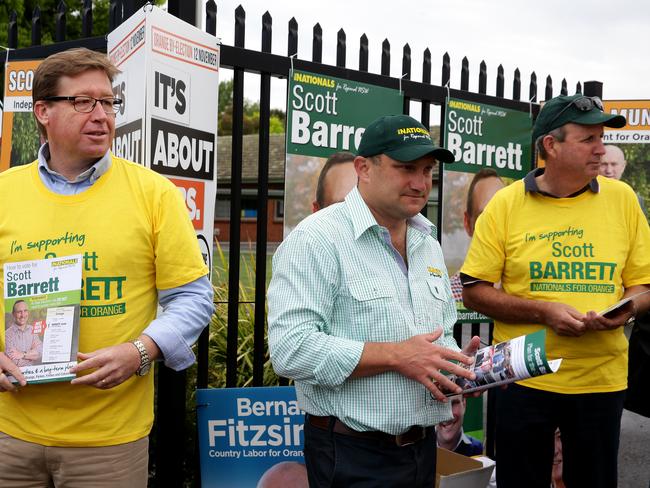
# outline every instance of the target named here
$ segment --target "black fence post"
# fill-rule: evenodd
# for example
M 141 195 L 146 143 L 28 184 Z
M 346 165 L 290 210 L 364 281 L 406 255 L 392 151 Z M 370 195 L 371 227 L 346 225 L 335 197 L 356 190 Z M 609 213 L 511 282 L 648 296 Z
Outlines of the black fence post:
M 336 67 L 346 67 L 346 35 L 342 27 L 337 33 L 336 63 Z
M 401 80 L 411 80 L 411 49 L 408 43 L 403 46 L 402 66 L 402 70 L 400 74 Z M 410 97 L 404 96 L 403 103 L 403 113 L 408 115 L 410 112 Z
M 185 429 L 186 407 L 186 371 L 174 371 L 164 366 L 158 368 L 158 376 L 156 424 L 155 434 L 156 440 L 155 459 L 156 463 L 155 476 L 158 486 L 183 487 L 184 475 L 183 465 L 185 458 L 185 445 L 186 440 Z
M 513 100 L 518 101 L 520 101 L 521 97 L 521 82 L 520 71 L 517 67 L 514 72 L 513 85 Z
M 196 2 L 192 0 L 168 0 L 168 12 L 173 15 L 192 25 L 196 24 L 197 15 L 196 8 Z M 135 9 L 134 0 L 125 0 L 131 3 L 129 9 Z M 132 12 L 125 16 L 127 19 L 132 13 Z
M 462 61 L 461 72 L 461 84 L 460 89 L 464 91 L 469 91 L 469 78 L 470 74 L 469 67 L 469 62 L 467 57 L 463 57 Z
M 36 46 L 41 45 L 41 12 L 40 8 L 37 4 L 33 12 L 31 27 L 31 45 Z
M 429 49 L 430 48 L 426 48 L 423 54 L 422 77 L 422 81 L 424 84 L 431 85 L 431 74 L 432 70 L 431 53 Z M 430 102 L 427 100 L 422 100 L 421 105 L 421 121 L 424 126 L 428 128 L 430 127 Z
M 296 55 L 298 50 L 298 24 L 295 18 L 293 17 L 289 20 L 288 35 L 288 51 L 287 55 L 290 57 Z
M 121 18 L 121 1 L 114 0 L 110 0 L 109 5 L 108 15 L 109 25 L 109 31 L 111 31 L 121 24 L 122 19 Z
M 545 88 L 545 100 L 549 100 L 554 97 L 553 96 L 553 87 L 552 78 L 549 74 L 546 79 Z
M 382 43 L 381 67 L 381 74 L 385 76 L 390 76 L 390 44 L 387 38 Z
M 235 68 L 233 76 L 233 114 L 232 137 L 231 184 L 229 271 L 227 341 L 226 387 L 237 387 L 237 367 L 239 296 L 241 225 L 241 199 L 243 140 L 244 71 L 240 68 Z M 245 37 L 245 12 L 241 4 L 235 11 L 235 46 L 243 49 Z
M 504 76 L 504 69 L 501 63 L 498 67 L 497 71 L 496 86 L 496 96 L 502 98 L 504 97 L 504 87 L 505 83 Z
M 8 29 L 8 47 L 11 49 L 17 49 L 18 45 L 17 39 L 18 39 L 17 32 L 18 34 L 17 21 L 17 14 L 14 9 L 9 16 Z
M 577 82 L 576 87 L 576 93 L 582 93 L 582 87 L 581 82 Z
M 217 15 L 217 6 L 214 0 L 209 0 L 206 4 L 206 32 L 216 37 Z
M 66 13 L 67 9 L 65 1 L 61 0 L 57 6 L 57 10 L 55 16 L 55 42 L 61 42 L 65 40 L 66 34 Z
M 316 63 L 322 63 L 322 29 L 319 23 L 316 23 L 313 28 L 312 53 L 312 61 Z
M 84 0 L 82 11 L 82 37 L 92 37 L 93 21 L 93 17 L 92 0 Z
M 537 77 L 535 72 L 533 71 L 531 74 L 530 79 L 529 92 L 529 96 L 528 101 L 532 103 L 536 103 L 537 101 Z
M 270 113 L 270 73 L 261 73 L 260 88 L 260 113 L 258 167 L 256 264 L 255 281 L 255 304 L 253 382 L 253 386 L 264 386 L 264 376 L 265 350 L 266 300 L 266 271 L 267 267 L 266 258 L 267 253 L 268 211 L 269 161 Z M 270 53 L 272 45 L 272 18 L 268 10 L 262 17 L 262 35 L 261 52 Z
M 567 82 L 565 77 L 563 80 L 562 78 L 561 89 L 560 94 L 566 96 L 568 93 Z
M 479 76 L 478 93 L 483 94 L 487 94 L 487 67 L 485 61 L 481 61 L 479 71 Z
M 586 81 L 584 84 L 584 90 L 583 95 L 591 97 L 596 96 L 602 99 L 603 93 L 603 83 L 598 81 Z
M 368 43 L 368 39 L 365 33 L 360 37 L 359 58 L 359 71 L 366 72 L 368 71 L 369 51 Z

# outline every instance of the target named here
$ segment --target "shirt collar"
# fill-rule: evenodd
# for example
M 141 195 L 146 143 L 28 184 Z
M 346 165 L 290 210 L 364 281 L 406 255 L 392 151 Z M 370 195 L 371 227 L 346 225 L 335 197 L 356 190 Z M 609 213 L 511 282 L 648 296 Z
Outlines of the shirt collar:
M 48 174 L 53 177 L 60 178 L 70 183 L 78 183 L 87 180 L 92 184 L 103 175 L 107 172 L 111 164 L 110 150 L 89 168 L 75 177 L 73 181 L 69 181 L 64 176 L 50 168 L 48 162 L 50 158 L 49 143 L 45 142 L 40 148 L 38 154 L 38 167 L 40 172 L 44 174 Z
M 539 189 L 535 178 L 544 174 L 545 168 L 536 168 L 527 174 L 524 179 L 525 192 L 537 193 L 554 198 L 560 198 Z M 593 178 L 586 186 L 565 198 L 571 198 L 579 195 L 588 190 L 592 191 L 594 193 L 599 193 L 599 184 L 597 179 Z
M 380 227 L 367 205 L 360 194 L 356 186 L 348 194 L 345 199 L 346 204 L 350 210 L 350 215 L 353 223 L 355 240 L 359 238 L 367 229 L 374 227 Z M 435 228 L 434 224 L 422 215 L 418 214 L 407 220 L 408 225 L 414 229 L 426 235 L 432 235 Z

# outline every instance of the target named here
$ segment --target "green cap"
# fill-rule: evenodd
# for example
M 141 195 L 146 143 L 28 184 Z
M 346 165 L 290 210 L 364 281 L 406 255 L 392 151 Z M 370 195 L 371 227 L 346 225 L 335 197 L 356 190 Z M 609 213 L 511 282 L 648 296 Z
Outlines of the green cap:
M 593 125 L 602 124 L 607 127 L 622 128 L 627 124 L 624 116 L 607 113 L 603 112 L 602 103 L 598 97 L 587 97 L 578 93 L 570 96 L 558 96 L 547 101 L 544 105 L 536 120 L 533 130 L 533 141 L 545 134 L 568 123 L 574 123 L 584 125 Z
M 436 160 L 446 163 L 454 163 L 454 155 L 446 149 L 434 145 L 429 132 L 422 124 L 412 117 L 405 115 L 387 115 L 379 118 L 370 123 L 363 134 L 357 152 L 359 156 L 367 157 L 385 154 L 398 162 L 410 162 L 428 155 L 433 155 Z

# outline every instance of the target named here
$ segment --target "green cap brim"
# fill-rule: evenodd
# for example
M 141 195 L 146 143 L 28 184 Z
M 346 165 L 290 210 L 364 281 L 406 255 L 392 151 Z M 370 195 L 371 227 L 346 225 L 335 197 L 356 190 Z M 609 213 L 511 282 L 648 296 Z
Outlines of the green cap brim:
M 429 145 L 416 145 L 414 146 L 404 147 L 390 151 L 385 151 L 384 154 L 398 161 L 405 162 L 409 162 L 414 161 L 430 154 L 437 160 L 444 163 L 451 163 L 455 162 L 453 154 L 449 150 L 435 146 Z
M 624 116 L 607 113 L 596 110 L 591 110 L 593 111 L 583 113 L 577 116 L 575 116 L 571 122 L 583 125 L 593 125 L 602 124 L 607 127 L 614 128 L 623 128 L 626 124 L 626 120 Z

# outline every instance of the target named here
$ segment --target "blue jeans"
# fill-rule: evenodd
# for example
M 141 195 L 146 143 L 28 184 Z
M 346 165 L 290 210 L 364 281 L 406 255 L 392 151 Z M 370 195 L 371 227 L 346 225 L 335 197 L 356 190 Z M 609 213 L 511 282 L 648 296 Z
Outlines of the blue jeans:
M 606 393 L 578 394 L 563 394 L 544 391 L 512 384 L 506 390 L 496 390 L 496 435 L 497 487 L 502 488 L 519 488 L 523 486 L 530 488 L 549 488 L 551 481 L 555 430 L 559 427 L 562 441 L 563 463 L 563 480 L 567 488 L 615 488 L 617 484 L 617 461 L 621 418 L 625 391 Z
M 340 487 L 345 488 L 370 488 L 374 487 L 389 488 L 432 488 L 435 484 L 436 458 L 436 438 L 434 430 L 422 440 L 412 445 L 400 447 L 393 443 L 349 436 L 318 428 L 312 425 L 306 419 L 304 429 L 304 452 L 310 488 Z

